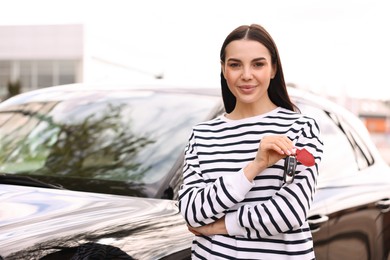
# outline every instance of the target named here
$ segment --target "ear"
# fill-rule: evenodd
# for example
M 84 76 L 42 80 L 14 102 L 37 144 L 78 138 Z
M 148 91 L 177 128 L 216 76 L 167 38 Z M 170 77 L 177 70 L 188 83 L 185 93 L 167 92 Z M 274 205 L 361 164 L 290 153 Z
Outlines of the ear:
M 272 66 L 271 79 L 275 79 L 274 78 L 277 72 L 277 67 L 275 62 Z

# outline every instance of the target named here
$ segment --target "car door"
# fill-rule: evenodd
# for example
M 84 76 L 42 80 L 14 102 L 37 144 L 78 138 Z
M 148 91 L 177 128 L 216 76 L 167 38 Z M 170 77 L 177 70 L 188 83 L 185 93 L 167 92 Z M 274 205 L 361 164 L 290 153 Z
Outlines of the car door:
M 320 170 L 320 179 L 309 219 L 309 223 L 312 231 L 315 251 L 317 259 L 385 259 L 389 253 L 390 215 L 389 211 L 390 185 L 390 171 L 388 166 L 375 161 L 366 143 L 365 139 L 358 135 L 358 131 L 349 125 L 347 120 L 341 118 L 335 114 L 312 107 L 310 112 L 314 112 L 321 129 L 324 141 L 324 155 Z
M 390 219 L 388 193 L 390 189 L 390 185 L 384 182 L 380 183 L 380 180 L 367 181 L 367 176 L 372 175 L 371 170 L 361 174 L 361 176 L 354 179 L 354 185 L 350 185 L 352 176 L 340 180 L 336 183 L 321 189 L 321 196 L 324 200 L 324 205 L 318 214 L 309 217 L 309 221 L 312 231 L 317 259 L 385 259 L 389 249 L 389 221 Z

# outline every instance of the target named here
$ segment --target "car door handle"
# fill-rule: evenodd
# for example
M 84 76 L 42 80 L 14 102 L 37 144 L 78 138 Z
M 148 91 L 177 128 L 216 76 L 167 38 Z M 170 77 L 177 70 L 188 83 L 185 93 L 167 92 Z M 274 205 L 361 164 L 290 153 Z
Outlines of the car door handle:
M 308 218 L 309 227 L 310 227 L 312 233 L 317 232 L 320 230 L 321 225 L 322 225 L 329 220 L 329 217 L 325 215 L 313 215 Z
M 390 199 L 388 198 L 386 198 L 376 202 L 375 204 L 378 209 L 380 209 L 381 212 L 385 213 L 389 211 L 390 211 Z

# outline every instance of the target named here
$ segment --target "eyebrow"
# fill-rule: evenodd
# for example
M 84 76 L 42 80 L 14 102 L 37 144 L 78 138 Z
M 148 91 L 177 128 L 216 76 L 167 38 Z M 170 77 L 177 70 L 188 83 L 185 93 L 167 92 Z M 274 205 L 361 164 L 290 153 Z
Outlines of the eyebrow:
M 253 59 L 253 61 L 260 61 L 267 60 L 267 59 L 263 57 L 261 57 Z
M 266 60 L 266 58 L 262 57 L 258 57 L 260 58 L 256 58 L 251 61 L 254 62 Z M 234 58 L 230 58 L 227 60 L 228 62 L 231 61 L 235 62 L 239 62 L 242 60 Z

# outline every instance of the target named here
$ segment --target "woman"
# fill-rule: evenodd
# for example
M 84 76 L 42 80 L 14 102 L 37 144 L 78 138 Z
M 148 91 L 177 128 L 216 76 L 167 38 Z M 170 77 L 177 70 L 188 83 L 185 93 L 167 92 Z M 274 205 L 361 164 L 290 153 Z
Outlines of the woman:
M 288 95 L 277 48 L 272 38 L 263 27 L 255 24 L 248 26 L 241 26 L 232 31 L 225 40 L 220 51 L 221 65 L 221 87 L 226 113 L 212 120 L 198 124 L 194 127 L 185 151 L 185 159 L 183 185 L 179 193 L 179 208 L 187 223 L 190 231 L 196 235 L 193 242 L 192 251 L 192 259 L 315 259 L 312 238 L 307 221 L 307 215 L 312 201 L 318 174 L 318 167 L 322 154 L 322 144 L 318 126 L 314 120 L 297 112 Z M 296 154 L 297 149 L 307 149 L 314 157 L 315 163 L 312 167 L 297 163 L 295 180 L 291 183 L 285 183 L 283 178 L 285 157 Z

